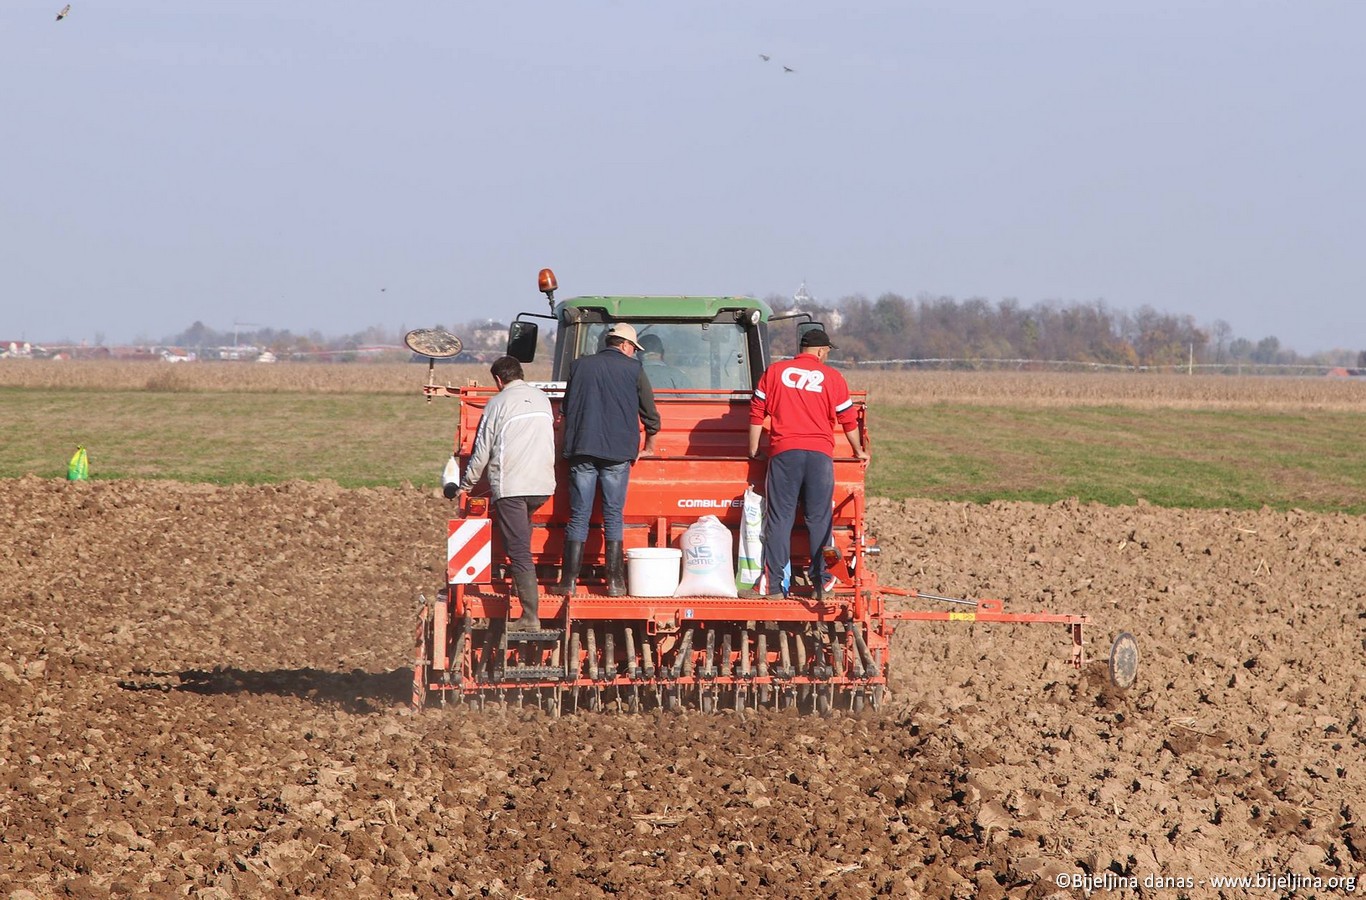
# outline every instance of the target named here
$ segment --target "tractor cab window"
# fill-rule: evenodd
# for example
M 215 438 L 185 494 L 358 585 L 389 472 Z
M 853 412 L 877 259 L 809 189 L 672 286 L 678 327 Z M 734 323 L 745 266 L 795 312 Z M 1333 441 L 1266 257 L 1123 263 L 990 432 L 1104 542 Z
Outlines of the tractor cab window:
M 710 322 L 636 322 L 634 326 L 644 351 L 638 354 L 654 389 L 717 389 L 746 391 L 752 388 L 748 357 L 746 330 L 738 324 Z M 610 323 L 587 323 L 580 329 L 577 357 L 591 355 L 604 348 Z

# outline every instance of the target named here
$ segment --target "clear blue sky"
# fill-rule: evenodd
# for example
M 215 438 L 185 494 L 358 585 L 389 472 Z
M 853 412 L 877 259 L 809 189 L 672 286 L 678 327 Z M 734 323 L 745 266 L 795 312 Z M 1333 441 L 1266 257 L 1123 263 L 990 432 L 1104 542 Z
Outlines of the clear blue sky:
M 1222 318 L 1243 338 L 1274 336 L 1298 352 L 1366 347 L 1366 0 L 1121 2 L 812 2 L 661 0 L 395 3 L 299 0 L 75 0 L 65 21 L 53 21 L 64 0 L 4 0 L 0 15 L 0 339 L 157 340 L 199 321 L 223 331 L 240 322 L 327 336 L 543 311 L 535 273 L 553 266 L 566 296 L 597 293 L 791 294 L 803 280 L 819 300 L 890 293 L 1105 304 L 1127 312 L 1146 305 L 1208 324 Z

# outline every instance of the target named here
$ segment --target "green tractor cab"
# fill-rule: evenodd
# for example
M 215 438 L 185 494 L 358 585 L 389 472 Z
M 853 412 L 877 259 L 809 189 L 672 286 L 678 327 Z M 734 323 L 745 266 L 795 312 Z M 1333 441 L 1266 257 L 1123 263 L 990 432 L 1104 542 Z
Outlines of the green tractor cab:
M 564 381 L 574 360 L 603 350 L 608 330 L 619 321 L 633 324 L 643 348 L 647 372 L 667 370 L 668 387 L 684 389 L 750 391 L 772 357 L 767 324 L 780 319 L 799 319 L 798 334 L 824 327 L 804 312 L 775 316 L 769 305 L 753 298 L 734 296 L 583 296 L 557 302 L 552 298 L 557 286 L 552 270 L 544 269 L 539 276 L 540 290 L 547 295 L 551 314 L 520 313 L 510 327 L 506 353 L 527 364 L 535 359 L 539 334 L 538 318 L 553 321 L 557 326 L 552 379 Z

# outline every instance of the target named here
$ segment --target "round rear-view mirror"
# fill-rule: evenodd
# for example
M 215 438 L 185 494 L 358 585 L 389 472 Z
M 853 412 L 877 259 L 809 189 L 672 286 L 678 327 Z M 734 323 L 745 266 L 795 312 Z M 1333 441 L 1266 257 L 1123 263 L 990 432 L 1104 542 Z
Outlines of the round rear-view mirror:
M 459 355 L 463 347 L 461 340 L 453 334 L 442 329 L 434 328 L 432 329 L 416 329 L 408 332 L 404 339 L 406 345 L 417 354 L 433 358 L 450 358 Z

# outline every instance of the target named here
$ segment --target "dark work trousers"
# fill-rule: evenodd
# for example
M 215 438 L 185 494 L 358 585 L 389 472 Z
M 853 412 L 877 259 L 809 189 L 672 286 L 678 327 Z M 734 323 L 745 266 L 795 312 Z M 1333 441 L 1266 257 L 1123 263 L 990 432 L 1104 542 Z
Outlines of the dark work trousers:
M 494 521 L 506 555 L 510 563 L 510 570 L 514 575 L 526 572 L 534 572 L 535 568 L 531 553 L 531 519 L 534 512 L 547 500 L 548 496 L 515 496 L 496 499 L 493 504 L 495 514 Z
M 822 584 L 824 565 L 820 550 L 831 542 L 833 516 L 834 462 L 832 457 L 820 452 L 804 450 L 789 450 L 769 458 L 766 479 L 765 517 L 763 531 L 763 559 L 769 592 L 775 592 L 780 588 L 787 594 L 791 584 L 784 584 L 784 571 L 790 564 L 791 537 L 799 499 L 803 505 L 812 558 L 810 572 L 813 585 Z

